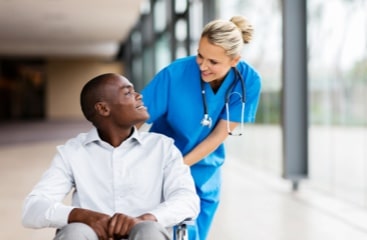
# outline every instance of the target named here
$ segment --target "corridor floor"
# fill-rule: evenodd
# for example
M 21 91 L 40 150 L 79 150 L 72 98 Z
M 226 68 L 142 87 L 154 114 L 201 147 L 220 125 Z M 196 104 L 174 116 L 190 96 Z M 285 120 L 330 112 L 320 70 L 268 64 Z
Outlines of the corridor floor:
M 332 199 L 313 191 L 306 186 L 300 188 L 299 192 L 292 192 L 290 183 L 284 180 L 268 176 L 245 165 L 238 159 L 229 155 L 228 159 L 223 168 L 223 184 L 222 201 L 215 219 L 209 240 L 350 240 L 367 240 L 367 215 L 366 211 Z M 89 129 L 89 123 L 73 122 L 56 122 L 25 124 L 13 124 L 5 126 L 0 126 L 0 216 L 0 239 L 17 239 L 40 240 L 52 239 L 54 229 L 46 229 L 36 230 L 23 228 L 21 224 L 21 209 L 24 198 L 49 164 L 55 150 L 55 146 L 63 143 L 65 139 L 73 136 L 80 131 Z

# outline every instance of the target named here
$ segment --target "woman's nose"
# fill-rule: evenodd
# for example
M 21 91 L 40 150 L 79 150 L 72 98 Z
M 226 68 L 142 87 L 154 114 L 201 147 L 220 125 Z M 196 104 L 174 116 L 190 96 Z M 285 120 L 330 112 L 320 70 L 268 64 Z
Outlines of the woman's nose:
M 207 68 L 207 63 L 206 65 L 205 61 L 201 61 L 199 64 L 200 71 L 201 70 L 206 70 Z

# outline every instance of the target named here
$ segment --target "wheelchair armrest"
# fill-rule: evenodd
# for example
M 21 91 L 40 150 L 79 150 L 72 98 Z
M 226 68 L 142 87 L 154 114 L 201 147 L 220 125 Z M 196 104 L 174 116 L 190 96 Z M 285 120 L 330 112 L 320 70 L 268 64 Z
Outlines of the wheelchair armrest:
M 195 225 L 195 221 L 193 219 L 189 218 L 186 219 L 176 225 L 175 236 L 174 240 L 188 240 L 188 233 L 187 226 L 190 225 Z
M 187 218 L 185 219 L 176 225 L 179 227 L 182 226 L 186 227 L 188 225 L 195 225 L 195 221 L 191 218 Z

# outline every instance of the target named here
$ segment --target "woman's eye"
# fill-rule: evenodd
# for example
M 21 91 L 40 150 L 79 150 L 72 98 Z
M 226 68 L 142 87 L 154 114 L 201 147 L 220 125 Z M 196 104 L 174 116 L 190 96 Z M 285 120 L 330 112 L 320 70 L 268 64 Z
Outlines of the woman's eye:
M 215 60 L 210 60 L 210 63 L 214 65 L 218 63 L 219 62 L 213 61 Z

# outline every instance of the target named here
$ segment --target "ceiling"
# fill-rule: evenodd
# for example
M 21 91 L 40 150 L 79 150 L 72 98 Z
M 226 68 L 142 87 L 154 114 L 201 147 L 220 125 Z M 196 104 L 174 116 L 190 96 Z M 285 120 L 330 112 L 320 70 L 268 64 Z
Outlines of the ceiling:
M 65 57 L 69 58 L 76 57 L 94 57 L 108 59 L 114 58 L 119 49 L 119 44 L 124 41 L 132 27 L 134 26 L 140 15 L 140 6 L 145 0 L 110 0 L 106 1 L 100 0 L 0 0 L 0 57 Z

